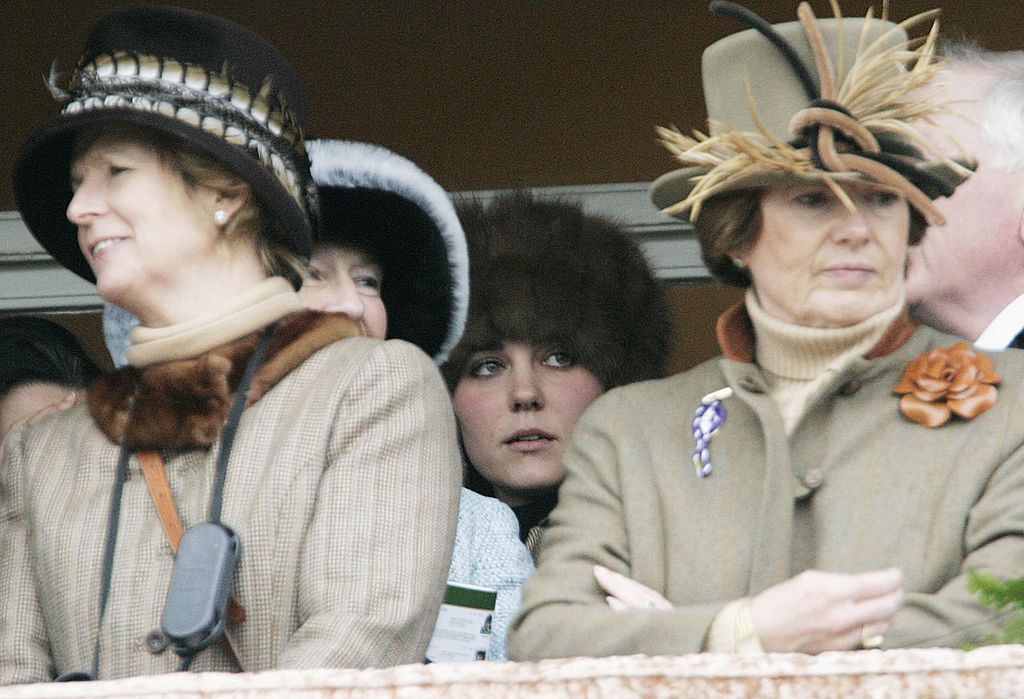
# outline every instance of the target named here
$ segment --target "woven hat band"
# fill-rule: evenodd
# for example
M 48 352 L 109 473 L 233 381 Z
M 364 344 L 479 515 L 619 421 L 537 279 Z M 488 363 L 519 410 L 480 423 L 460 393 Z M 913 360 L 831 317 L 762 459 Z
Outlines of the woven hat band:
M 227 75 L 211 72 L 202 67 L 159 57 L 119 52 L 114 54 L 98 56 L 75 72 L 67 92 L 59 87 L 52 74 L 48 85 L 56 98 L 63 103 L 61 114 L 66 116 L 89 111 L 123 109 L 155 113 L 209 133 L 246 152 L 271 171 L 292 199 L 308 214 L 309 207 L 303 186 L 303 161 L 306 157 L 301 130 L 293 113 L 283 103 L 274 105 L 261 93 L 254 94 L 248 87 L 232 81 Z

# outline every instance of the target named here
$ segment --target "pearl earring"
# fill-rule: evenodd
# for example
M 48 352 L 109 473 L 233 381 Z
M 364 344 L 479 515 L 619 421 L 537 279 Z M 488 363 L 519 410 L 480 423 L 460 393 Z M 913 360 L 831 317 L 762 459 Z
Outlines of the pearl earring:
M 741 270 L 746 268 L 746 263 L 742 259 L 738 258 L 731 258 L 732 263 L 736 268 Z
M 224 210 L 216 210 L 214 213 L 214 220 L 218 226 L 223 226 L 227 223 L 229 218 L 228 213 Z

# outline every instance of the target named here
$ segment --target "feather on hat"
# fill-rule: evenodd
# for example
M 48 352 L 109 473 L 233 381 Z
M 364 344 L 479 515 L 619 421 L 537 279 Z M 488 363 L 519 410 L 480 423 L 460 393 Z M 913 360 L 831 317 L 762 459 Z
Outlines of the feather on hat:
M 818 21 L 807 2 L 799 4 L 798 21 L 773 26 L 740 5 L 716 0 L 710 10 L 736 17 L 754 28 L 727 37 L 706 48 L 703 57 L 703 79 L 711 133 L 687 136 L 676 129 L 658 128 L 663 145 L 686 167 L 667 173 L 651 184 L 651 200 L 666 213 L 686 220 L 698 218 L 702 203 L 719 194 L 738 189 L 757 188 L 790 181 L 813 181 L 828 185 L 847 206 L 853 206 L 840 184 L 852 181 L 869 181 L 898 190 L 929 224 L 939 224 L 944 219 L 931 200 L 948 195 L 971 173 L 974 165 L 943 159 L 927 161 L 921 149 L 927 144 L 912 124 L 943 107 L 927 102 L 918 89 L 932 79 L 940 67 L 935 58 L 938 10 L 922 13 L 899 24 L 873 18 L 871 10 L 862 20 L 842 18 L 837 2 L 832 2 L 834 18 Z M 907 40 L 906 30 L 929 21 L 933 23 L 925 39 Z

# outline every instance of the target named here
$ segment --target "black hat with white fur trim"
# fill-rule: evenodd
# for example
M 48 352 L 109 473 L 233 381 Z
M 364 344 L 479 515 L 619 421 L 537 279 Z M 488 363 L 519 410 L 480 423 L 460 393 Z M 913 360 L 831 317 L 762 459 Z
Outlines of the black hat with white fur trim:
M 62 110 L 26 141 L 16 161 L 13 178 L 16 199 L 26 225 L 46 250 L 69 270 L 93 282 L 94 276 L 78 246 L 76 234 L 65 213 L 72 196 L 69 177 L 76 133 L 85 125 L 133 123 L 175 136 L 205 151 L 243 179 L 270 215 L 279 218 L 285 239 L 277 241 L 300 255 L 309 254 L 316 199 L 303 139 L 307 102 L 297 75 L 280 52 L 252 31 L 229 20 L 194 11 L 155 5 L 142 5 L 117 8 L 101 18 L 93 29 L 78 67 L 63 88 L 54 74 L 48 83 Z
M 438 363 L 443 363 L 461 336 L 466 320 L 469 288 L 468 263 L 465 236 L 450 197 L 438 183 L 408 159 L 374 144 L 337 140 L 311 140 L 307 143 L 320 199 L 320 224 L 313 243 L 349 246 L 371 253 L 383 271 L 382 299 L 388 315 L 388 338 L 404 339 L 419 346 Z

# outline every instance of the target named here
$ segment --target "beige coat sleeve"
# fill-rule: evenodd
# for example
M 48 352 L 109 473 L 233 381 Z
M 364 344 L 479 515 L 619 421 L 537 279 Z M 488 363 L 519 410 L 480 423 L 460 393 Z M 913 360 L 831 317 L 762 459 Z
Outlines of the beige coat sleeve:
M 537 572 L 525 585 L 522 611 L 513 625 L 509 643 L 509 656 L 517 661 L 550 657 L 677 654 L 700 651 L 712 620 L 727 601 L 678 606 L 671 611 L 636 609 L 619 612 L 610 609 L 594 579 L 593 566 L 599 564 L 648 584 L 666 577 L 665 570 L 639 572 L 630 567 L 631 546 L 660 547 L 664 542 L 657 539 L 656 527 L 644 528 L 652 537 L 648 540 L 630 539 L 640 531 L 627 532 L 620 476 L 623 469 L 645 470 L 653 465 L 627 456 L 618 448 L 621 443 L 617 430 L 629 428 L 622 416 L 629 415 L 614 391 L 595 401 L 577 424 L 572 444 L 563 458 L 568 473 L 559 493 L 559 502 L 551 517 L 551 528 L 544 533 Z M 657 503 L 649 503 L 652 513 L 658 509 Z
M 317 505 L 303 545 L 300 576 L 300 625 L 278 658 L 279 668 L 344 667 L 381 667 L 423 660 L 445 587 L 458 508 L 461 465 L 449 396 L 438 371 L 425 354 L 403 342 L 386 342 L 373 352 L 347 389 L 338 408 L 326 469 L 319 487 Z
M 0 445 L 0 550 L 0 651 L 0 686 L 11 684 L 50 681 L 53 676 L 50 654 L 43 617 L 38 597 L 32 559 L 29 553 L 29 531 L 25 508 L 24 478 L 25 464 L 22 446 L 23 428 L 17 427 L 8 434 Z
M 965 556 L 959 570 L 950 570 L 948 581 L 933 593 L 911 592 L 906 594 L 903 609 L 896 615 L 892 627 L 885 636 L 884 647 L 942 646 L 956 647 L 975 642 L 986 635 L 1001 633 L 1002 627 L 1014 612 L 1011 608 L 998 611 L 982 606 L 967 588 L 968 572 L 974 570 L 982 571 L 1003 580 L 1024 577 L 1024 446 L 1020 446 L 996 468 L 986 482 L 965 523 L 963 542 Z

